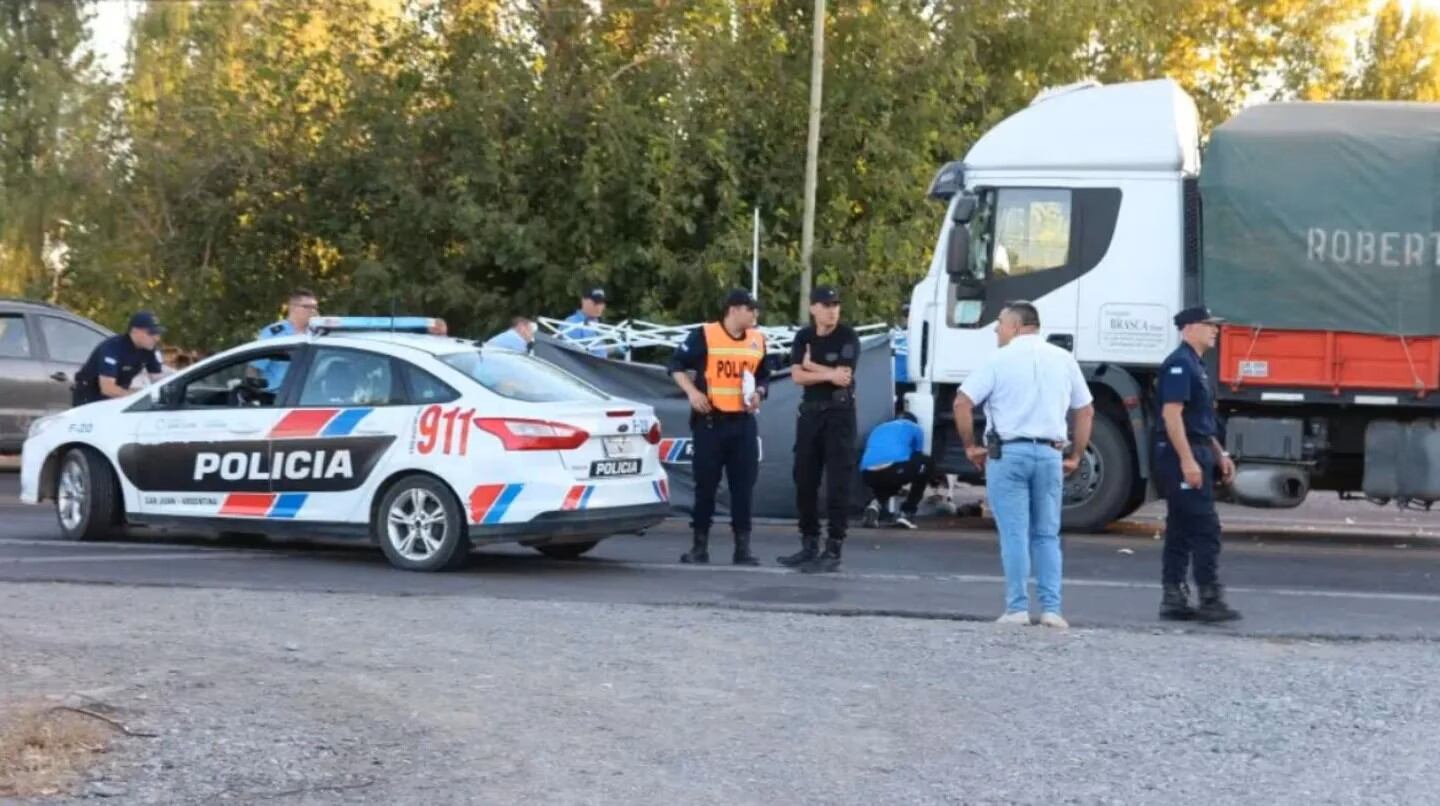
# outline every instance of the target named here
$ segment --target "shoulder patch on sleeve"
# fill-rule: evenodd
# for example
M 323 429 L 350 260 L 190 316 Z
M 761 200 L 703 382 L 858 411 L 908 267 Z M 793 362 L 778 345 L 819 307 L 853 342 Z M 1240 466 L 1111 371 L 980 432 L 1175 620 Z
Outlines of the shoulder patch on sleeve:
M 1170 372 L 1171 375 L 1184 375 L 1184 367 L 1177 365 L 1171 367 Z
M 111 365 L 117 365 L 118 363 L 116 359 L 109 356 L 103 358 L 104 362 Z
M 277 323 L 269 327 L 269 332 L 272 334 L 280 334 L 284 329 L 284 323 Z

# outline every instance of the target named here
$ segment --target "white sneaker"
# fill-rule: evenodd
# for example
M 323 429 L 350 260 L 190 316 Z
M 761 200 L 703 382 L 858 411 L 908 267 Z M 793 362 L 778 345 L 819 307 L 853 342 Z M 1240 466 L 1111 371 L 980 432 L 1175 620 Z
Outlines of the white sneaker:
M 1004 614 L 996 620 L 996 624 L 1014 626 L 1029 626 L 1031 622 L 1030 614 L 1025 611 L 1017 611 Z
M 911 517 L 902 512 L 900 515 L 896 516 L 893 522 L 896 526 L 906 529 L 915 529 L 917 528 Z
M 880 517 L 880 509 L 877 501 L 873 500 L 865 508 L 862 522 L 863 528 L 878 528 Z
M 1069 629 L 1069 624 L 1060 614 L 1052 612 L 1047 612 L 1042 614 L 1039 623 L 1043 626 L 1058 629 Z

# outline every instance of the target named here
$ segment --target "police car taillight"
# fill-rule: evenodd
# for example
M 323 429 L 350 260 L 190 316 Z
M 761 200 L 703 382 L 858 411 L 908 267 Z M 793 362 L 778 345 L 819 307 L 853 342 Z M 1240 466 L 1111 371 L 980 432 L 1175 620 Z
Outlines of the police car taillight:
M 645 435 L 646 442 L 653 444 L 657 444 L 661 441 L 662 433 L 661 426 L 658 419 Z
M 474 420 L 477 427 L 496 436 L 506 451 L 548 450 L 573 450 L 584 444 L 589 438 L 589 433 L 573 426 L 548 421 L 510 418 L 478 418 Z

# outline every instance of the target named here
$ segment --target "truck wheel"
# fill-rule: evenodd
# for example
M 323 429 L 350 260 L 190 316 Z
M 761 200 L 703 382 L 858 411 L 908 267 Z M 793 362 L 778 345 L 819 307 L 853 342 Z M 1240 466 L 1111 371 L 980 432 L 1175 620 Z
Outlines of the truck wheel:
M 375 513 L 372 530 L 384 553 L 392 565 L 403 570 L 431 572 L 457 569 L 466 563 L 471 547 L 462 510 L 453 493 L 438 479 L 421 474 L 402 478 L 387 491 Z
M 1113 420 L 1103 415 L 1097 415 L 1094 420 L 1091 441 L 1077 471 L 1065 479 L 1063 496 L 1062 525 L 1066 530 L 1100 532 L 1121 515 L 1130 500 L 1136 476 L 1135 460 L 1124 434 Z
M 115 535 L 122 520 L 122 511 L 117 480 L 113 470 L 105 458 L 89 448 L 74 448 L 66 453 L 59 467 L 56 488 L 56 511 L 60 527 L 65 537 L 72 540 L 89 541 L 105 539 Z
M 599 541 L 553 544 L 540 545 L 533 547 L 539 552 L 548 558 L 570 560 L 577 559 L 595 547 Z

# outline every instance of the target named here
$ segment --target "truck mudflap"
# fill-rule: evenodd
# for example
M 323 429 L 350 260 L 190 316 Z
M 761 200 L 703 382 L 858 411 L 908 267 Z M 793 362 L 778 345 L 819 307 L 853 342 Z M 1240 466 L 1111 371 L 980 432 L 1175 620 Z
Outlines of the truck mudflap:
M 1381 501 L 1419 502 L 1428 505 L 1440 499 L 1440 419 L 1426 418 L 1407 422 L 1379 419 L 1366 426 L 1364 453 L 1363 493 L 1369 498 Z

